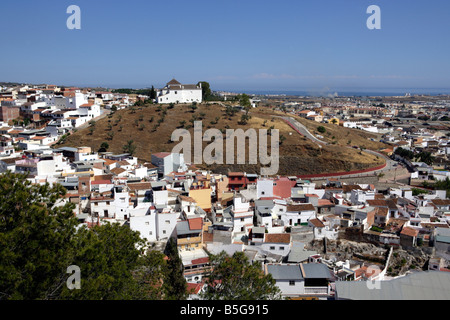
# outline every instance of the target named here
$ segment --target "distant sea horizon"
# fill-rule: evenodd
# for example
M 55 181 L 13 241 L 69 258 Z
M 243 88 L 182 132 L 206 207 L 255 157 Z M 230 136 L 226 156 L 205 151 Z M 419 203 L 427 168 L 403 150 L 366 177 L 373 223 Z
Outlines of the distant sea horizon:
M 450 88 L 374 88 L 327 88 L 329 87 L 319 88 L 283 89 L 276 90 L 270 89 L 266 90 L 257 88 L 225 88 L 215 87 L 214 83 L 210 83 L 212 91 L 221 92 L 244 93 L 254 95 L 274 95 L 297 96 L 322 97 L 379 97 L 406 96 L 407 94 L 412 96 L 417 95 L 426 95 L 431 96 L 446 95 L 450 95 Z M 112 90 L 124 88 L 143 89 L 148 89 L 152 87 L 150 86 L 105 85 L 90 85 L 86 84 L 82 85 L 60 85 L 62 86 L 88 88 L 107 88 Z M 37 85 L 24 82 L 0 82 L 0 84 L 22 84 Z
M 256 95 L 274 95 L 297 96 L 327 97 L 375 97 L 373 96 L 382 97 L 387 97 L 412 95 L 420 95 L 436 96 L 441 95 L 450 95 L 450 89 L 414 89 L 370 90 L 372 89 L 360 90 L 345 89 L 343 90 L 329 90 L 325 91 L 317 90 L 215 90 L 217 91 L 241 93 Z

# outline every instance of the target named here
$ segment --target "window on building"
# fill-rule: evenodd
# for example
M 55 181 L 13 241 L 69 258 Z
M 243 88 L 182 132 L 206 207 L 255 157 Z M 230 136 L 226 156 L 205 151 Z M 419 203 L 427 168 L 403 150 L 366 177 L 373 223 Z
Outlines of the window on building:
M 290 280 L 289 282 L 289 286 L 295 286 L 295 280 Z
M 270 246 L 270 250 L 275 250 L 275 246 Z

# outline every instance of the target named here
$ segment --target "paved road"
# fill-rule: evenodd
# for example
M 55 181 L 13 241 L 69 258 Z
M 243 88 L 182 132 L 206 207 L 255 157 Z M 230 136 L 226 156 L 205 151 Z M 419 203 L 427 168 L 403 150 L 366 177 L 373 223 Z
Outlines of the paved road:
M 293 126 L 304 136 L 315 142 L 320 146 L 318 147 L 322 147 L 322 145 L 326 145 L 329 143 L 322 141 L 309 132 L 309 130 L 302 124 L 293 118 L 291 117 L 280 117 L 289 123 Z
M 319 139 L 315 136 L 302 124 L 293 118 L 291 117 L 279 117 L 286 121 L 294 127 L 304 136 L 308 138 L 317 144 L 320 148 L 324 145 L 330 144 Z M 381 169 L 359 174 L 353 174 L 350 176 L 357 177 L 366 176 L 369 174 L 376 174 L 381 173 L 386 171 L 395 170 L 396 166 L 397 166 L 397 162 L 392 160 L 388 157 L 380 153 L 367 149 L 362 152 L 364 152 L 384 158 L 386 162 L 386 166 Z M 351 146 L 346 148 L 352 148 Z

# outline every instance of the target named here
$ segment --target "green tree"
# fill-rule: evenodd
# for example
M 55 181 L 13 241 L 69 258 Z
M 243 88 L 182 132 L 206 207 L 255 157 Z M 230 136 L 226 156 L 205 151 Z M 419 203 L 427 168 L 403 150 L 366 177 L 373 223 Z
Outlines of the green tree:
M 421 189 L 417 188 L 412 188 L 411 191 L 412 189 L 412 194 L 413 196 L 417 196 L 421 194 L 428 194 L 428 191 L 426 190 Z
M 417 156 L 418 160 L 425 163 L 429 165 L 432 165 L 435 159 L 430 152 L 420 152 Z
M 326 132 L 326 128 L 322 126 L 318 126 L 317 129 L 318 132 L 323 134 L 324 133 Z
M 239 122 L 239 124 L 243 125 L 247 124 L 249 119 L 250 119 L 250 116 L 246 114 L 242 114 L 241 118 Z
M 240 105 L 243 107 L 246 112 L 247 115 L 251 107 L 250 97 L 246 94 L 241 94 L 239 98 Z
M 187 284 L 185 279 L 183 275 L 184 268 L 180 257 L 178 251 L 176 241 L 171 237 L 167 244 L 166 249 L 168 259 L 167 262 L 167 273 L 164 280 L 164 291 L 166 295 L 166 300 L 182 300 L 187 298 Z
M 279 145 L 282 145 L 283 143 L 286 139 L 287 138 L 283 135 L 280 135 L 279 140 L 280 138 Z
M 26 175 L 7 172 L 0 176 L 0 265 L 0 300 L 69 299 L 84 300 L 129 299 L 162 299 L 166 293 L 161 286 L 166 281 L 167 265 L 161 252 L 147 251 L 147 245 L 138 232 L 132 231 L 129 227 L 108 223 L 88 229 L 84 226 L 80 227 L 73 214 L 74 204 L 61 202 L 67 192 L 60 184 L 35 185 L 28 181 Z M 80 268 L 81 290 L 69 290 L 66 284 L 69 277 L 67 268 L 74 265 Z M 185 290 L 181 288 L 183 295 Z
M 152 100 L 156 99 L 157 95 L 156 91 L 154 87 L 155 86 L 152 86 L 150 91 L 149 98 Z
M 447 197 L 450 197 L 450 180 L 447 176 L 445 180 L 436 181 L 433 186 L 434 189 L 437 190 L 446 190 L 446 193 Z M 425 187 L 429 187 L 429 183 L 426 181 L 424 181 L 422 185 Z
M 130 154 L 131 156 L 134 155 L 135 152 L 137 147 L 136 146 L 134 143 L 134 140 L 128 140 L 126 145 L 123 146 L 123 152 Z
M 106 142 L 103 142 L 100 147 L 99 152 L 106 152 L 108 150 L 109 146 L 110 145 Z
M 413 151 L 409 150 L 399 147 L 395 149 L 394 154 L 396 154 L 402 157 L 410 160 L 414 159 L 415 155 Z
M 51 186 L 47 183 L 43 185 L 35 185 L 28 181 L 26 175 L 7 172 L 0 176 L 0 300 L 7 299 L 24 299 L 28 300 L 37 299 L 52 299 L 56 298 L 61 287 L 65 283 L 67 276 L 66 270 L 72 263 L 71 257 L 74 252 L 75 241 L 74 236 L 78 222 L 73 216 L 74 204 L 68 203 L 58 206 L 53 205 L 66 194 L 66 190 L 59 183 Z
M 201 81 L 196 85 L 199 86 L 201 85 L 202 89 L 202 100 L 205 101 L 206 101 L 211 97 L 212 93 L 210 88 L 210 84 L 208 82 L 204 81 Z
M 217 255 L 210 255 L 211 270 L 207 277 L 207 286 L 205 292 L 201 294 L 202 298 L 209 300 L 270 300 L 281 299 L 280 289 L 275 284 L 275 280 L 269 275 L 265 275 L 261 268 L 260 263 L 250 263 L 248 259 L 243 252 L 236 252 L 231 257 L 223 251 Z
M 144 248 L 145 243 L 140 237 L 139 233 L 117 223 L 112 224 L 106 223 L 100 226 L 95 226 L 91 229 L 84 227 L 77 232 L 77 239 L 73 264 L 79 266 L 81 273 L 81 290 L 69 290 L 66 285 L 62 287 L 61 299 L 92 300 L 135 299 L 138 291 L 138 287 L 132 272 L 141 266 L 140 256 L 142 252 L 139 248 Z
M 165 255 L 158 251 L 152 250 L 148 250 L 146 254 L 142 257 L 140 266 L 132 272 L 136 287 L 135 293 L 137 296 L 136 300 L 161 300 L 165 298 L 165 293 L 162 287 L 167 273 L 167 261 L 164 259 Z

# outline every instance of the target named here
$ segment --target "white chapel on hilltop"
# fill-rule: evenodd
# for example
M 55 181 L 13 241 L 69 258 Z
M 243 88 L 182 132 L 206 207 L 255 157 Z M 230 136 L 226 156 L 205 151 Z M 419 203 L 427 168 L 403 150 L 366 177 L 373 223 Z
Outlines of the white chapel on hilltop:
M 158 89 L 157 92 L 156 102 L 164 104 L 169 103 L 190 103 L 194 102 L 201 103 L 202 101 L 202 87 L 194 84 L 182 84 L 175 79 L 173 79 L 162 89 Z

